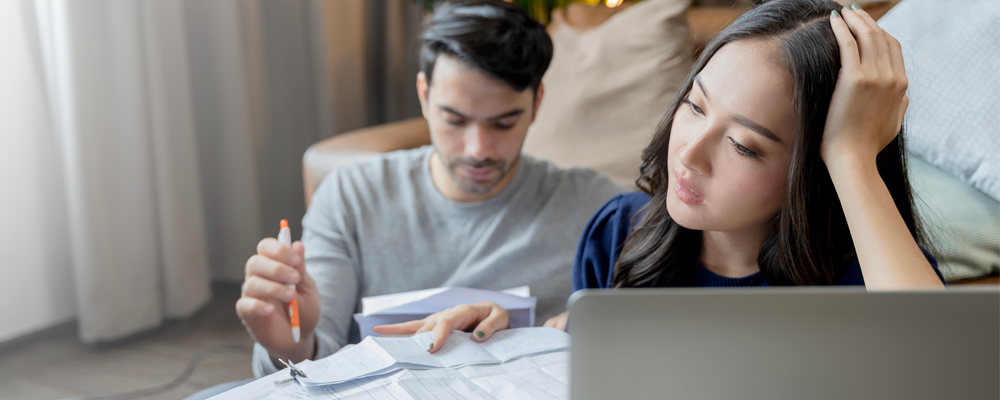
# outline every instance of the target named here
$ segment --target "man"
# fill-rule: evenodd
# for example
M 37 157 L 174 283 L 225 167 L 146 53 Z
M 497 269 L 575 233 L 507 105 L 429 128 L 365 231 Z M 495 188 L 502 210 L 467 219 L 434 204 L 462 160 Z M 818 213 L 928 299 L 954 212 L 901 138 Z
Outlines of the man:
M 538 299 L 538 320 L 543 321 L 564 311 L 571 290 L 570 271 L 576 244 L 590 215 L 606 200 L 626 190 L 591 171 L 582 169 L 564 170 L 520 154 L 526 133 L 545 94 L 541 79 L 551 60 L 552 44 L 543 27 L 516 5 L 498 0 L 468 0 L 445 3 L 430 18 L 422 34 L 417 88 L 423 115 L 428 121 L 433 145 L 414 150 L 394 152 L 336 170 L 319 186 L 303 221 L 303 239 L 289 248 L 270 238 L 262 240 L 247 264 L 247 275 L 236 311 L 255 340 L 254 369 L 256 377 L 277 371 L 277 358 L 295 361 L 322 358 L 359 339 L 352 314 L 359 311 L 361 297 L 444 286 L 460 286 L 499 290 L 528 284 Z M 284 304 L 297 297 L 303 340 L 293 341 Z

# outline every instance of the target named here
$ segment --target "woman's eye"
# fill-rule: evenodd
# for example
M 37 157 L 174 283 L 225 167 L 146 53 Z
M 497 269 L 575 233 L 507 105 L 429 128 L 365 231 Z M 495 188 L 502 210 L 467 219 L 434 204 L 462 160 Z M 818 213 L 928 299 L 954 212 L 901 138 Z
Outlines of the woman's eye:
M 749 149 L 741 144 L 730 137 L 729 139 L 735 150 L 740 155 L 755 159 L 759 157 L 759 154 Z
M 704 115 L 704 110 L 695 104 L 687 98 L 685 98 L 681 100 L 688 105 L 690 110 L 695 113 L 700 115 Z
M 453 126 L 459 126 L 463 125 L 464 122 L 460 120 L 447 120 L 446 118 L 446 123 Z

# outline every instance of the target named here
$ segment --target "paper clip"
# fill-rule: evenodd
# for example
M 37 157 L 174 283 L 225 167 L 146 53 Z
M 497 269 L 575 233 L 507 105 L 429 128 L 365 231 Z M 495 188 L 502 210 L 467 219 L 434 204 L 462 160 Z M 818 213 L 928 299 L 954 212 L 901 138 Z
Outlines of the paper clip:
M 279 362 L 280 362 L 284 365 L 289 368 L 292 378 L 297 378 L 295 377 L 300 376 L 303 378 L 307 378 L 306 374 L 303 373 L 294 363 L 289 360 L 287 361 L 279 358 Z

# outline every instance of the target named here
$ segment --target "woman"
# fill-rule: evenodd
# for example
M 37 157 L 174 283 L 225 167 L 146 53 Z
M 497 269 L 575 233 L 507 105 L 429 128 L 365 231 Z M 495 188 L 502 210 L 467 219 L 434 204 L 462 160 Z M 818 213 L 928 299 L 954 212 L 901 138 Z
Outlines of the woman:
M 907 105 L 905 72 L 899 43 L 885 32 L 856 4 L 842 9 L 831 0 L 773 0 L 748 11 L 712 40 L 694 65 L 649 146 L 645 149 L 638 184 L 643 192 L 616 196 L 592 217 L 579 246 L 573 273 L 573 289 L 690 286 L 863 285 L 872 290 L 943 287 L 934 259 L 917 245 L 922 239 L 914 214 L 904 163 L 902 117 Z M 459 306 L 418 321 L 375 328 L 378 333 L 399 334 L 437 331 L 430 352 L 438 351 L 450 331 L 475 327 L 473 338 L 481 341 L 508 325 L 507 311 L 492 303 Z M 567 317 L 565 313 L 545 323 L 563 330 Z

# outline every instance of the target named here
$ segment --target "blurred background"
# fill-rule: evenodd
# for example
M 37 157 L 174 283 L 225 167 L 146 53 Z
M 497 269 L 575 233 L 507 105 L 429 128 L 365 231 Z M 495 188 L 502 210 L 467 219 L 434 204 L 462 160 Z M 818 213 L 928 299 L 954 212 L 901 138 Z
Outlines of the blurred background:
M 310 145 L 345 131 L 420 116 L 414 85 L 417 67 L 414 43 L 424 9 L 430 10 L 436 1 L 390 0 L 134 0 L 1 0 L 0 13 L 0 218 L 6 227 L 0 235 L 0 398 L 52 398 L 105 394 L 157 385 L 174 378 L 197 349 L 215 342 L 251 343 L 232 311 L 246 261 L 261 238 L 276 234 L 279 219 L 288 219 L 297 238 L 305 208 L 301 156 Z M 190 331 L 185 325 L 200 318 L 213 325 L 210 339 L 174 340 Z M 521 1 L 535 16 L 547 21 L 549 10 L 570 1 Z M 249 377 L 249 351 L 221 364 L 238 364 L 237 372 L 215 380 Z M 165 341 L 160 354 L 128 354 L 149 341 Z M 132 372 L 132 382 L 94 377 Z M 131 368 L 145 363 L 166 366 L 145 372 Z M 187 387 L 163 398 L 179 398 L 196 387 Z M 69 378 L 79 370 L 90 370 L 86 378 Z
M 224 319 L 245 337 L 232 309 L 232 294 L 243 280 L 244 264 L 261 238 L 276 235 L 279 219 L 287 218 L 298 236 L 305 208 L 300 158 L 309 145 L 344 131 L 420 115 L 413 82 L 417 71 L 411 47 L 421 17 L 416 2 L 396 0 L 254 0 L 36 1 L 4 0 L 0 2 L 0 116 L 3 126 L 0 162 L 0 218 L 7 226 L 0 240 L 0 352 L 16 351 L 44 336 L 68 337 L 89 345 L 77 348 L 84 355 L 106 354 L 101 348 L 120 348 L 194 316 L 212 302 L 214 290 L 230 297 L 212 320 Z M 69 383 L 49 391 L 16 391 L 16 374 L 0 373 L 0 398 L 51 398 L 115 393 L 117 388 L 142 388 L 173 380 L 193 352 L 178 355 L 179 367 L 149 372 L 150 378 L 124 385 Z M 58 387 L 61 376 L 48 375 L 48 385 Z M 32 369 L 32 363 L 20 359 L 18 369 Z M 73 367 L 99 367 L 93 359 Z M 58 349 L 50 357 L 65 356 L 73 351 Z M 246 360 L 233 362 L 249 372 Z M 47 354 L 37 348 L 24 356 Z

